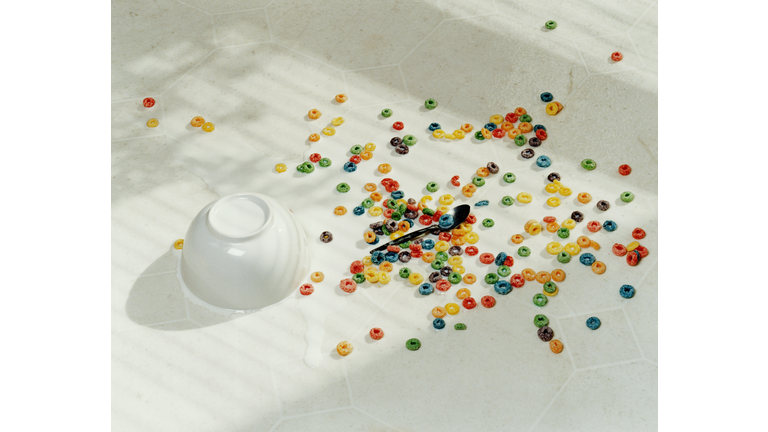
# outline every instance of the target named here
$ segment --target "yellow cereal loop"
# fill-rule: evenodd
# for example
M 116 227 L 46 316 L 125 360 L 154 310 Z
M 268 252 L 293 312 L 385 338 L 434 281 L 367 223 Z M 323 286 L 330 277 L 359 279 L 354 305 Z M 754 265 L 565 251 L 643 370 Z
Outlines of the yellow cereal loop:
M 545 188 L 546 192 L 551 193 L 556 193 L 559 189 L 560 191 L 560 186 L 554 183 L 550 183 L 545 186 Z
M 454 303 L 449 303 L 445 305 L 445 311 L 450 315 L 455 315 L 459 313 L 460 309 L 458 304 Z
M 445 205 L 442 205 L 436 208 L 437 211 L 441 211 L 443 215 L 444 214 L 447 214 L 450 210 L 450 208 L 449 207 Z
M 285 164 L 281 163 L 280 163 L 275 166 L 275 170 L 279 173 L 285 172 L 287 170 L 287 166 Z
M 576 222 L 572 219 L 570 218 L 563 221 L 562 226 L 569 229 L 570 230 L 574 229 L 576 226 Z
M 556 242 L 551 242 L 547 244 L 546 249 L 547 252 L 552 255 L 556 255 L 562 251 L 563 247 L 560 243 Z
M 561 203 L 559 198 L 555 197 L 551 197 L 546 200 L 546 204 L 551 207 L 558 207 Z
M 559 289 L 556 285 L 554 292 L 550 293 L 545 290 L 542 291 L 544 295 L 551 297 L 553 297 L 557 295 L 559 291 Z
M 454 140 L 455 138 L 456 137 L 452 134 L 449 133 L 445 134 L 445 138 L 447 139 Z
M 465 132 L 462 130 L 458 129 L 453 132 L 454 137 L 457 139 L 464 139 L 465 137 Z
M 567 253 L 572 256 L 578 255 L 581 249 L 580 246 L 576 243 L 572 242 L 570 242 L 565 245 L 563 250 Z
M 364 275 L 376 275 L 378 272 L 375 266 L 369 266 L 364 268 Z
M 452 267 L 452 271 L 453 271 L 460 274 L 464 274 L 465 272 L 465 268 L 461 265 L 455 265 Z
M 541 224 L 534 220 L 532 220 L 527 223 L 526 222 L 525 230 L 527 233 L 533 236 L 537 235 L 542 232 L 542 228 Z
M 363 150 L 372 152 L 376 149 L 376 145 L 373 143 L 366 143 Z
M 370 283 L 377 283 L 378 281 L 378 272 L 375 272 L 366 274 L 365 275 L 366 280 Z
M 338 118 L 333 118 L 331 123 L 335 126 L 339 126 L 344 123 L 344 118 L 342 117 L 336 117 Z
M 383 209 L 380 207 L 371 207 L 368 212 L 369 212 L 370 215 L 375 216 L 379 216 L 383 213 Z
M 365 256 L 362 260 L 362 264 L 365 266 L 369 266 L 372 265 L 372 261 L 370 256 Z
M 460 288 L 456 293 L 457 298 L 461 300 L 462 300 L 472 295 L 469 289 L 465 288 Z
M 423 281 L 424 279 L 422 275 L 417 273 L 412 273 L 409 277 L 408 279 L 411 284 L 416 285 L 420 285 Z
M 445 132 L 440 129 L 435 129 L 432 134 L 434 138 L 440 139 L 445 138 Z
M 626 246 L 626 250 L 629 252 L 633 251 L 634 250 L 639 246 L 640 246 L 640 243 L 636 241 L 633 241 Z
M 390 234 L 390 238 L 391 240 L 395 240 L 403 236 L 404 234 L 403 232 L 398 230 Z
M 554 101 L 546 105 L 546 110 L 547 114 L 553 116 L 557 114 L 559 110 L 558 106 Z
M 530 203 L 532 200 L 532 195 L 526 192 L 522 192 L 518 194 L 516 198 L 518 202 L 525 204 Z
M 458 255 L 456 256 L 451 256 L 447 261 L 448 264 L 452 266 L 459 265 L 463 263 L 463 259 L 459 256 Z
M 183 239 L 177 239 L 174 243 L 174 245 L 173 245 L 176 250 L 180 250 L 183 249 L 183 245 L 184 241 Z M 638 244 L 639 246 L 639 243 Z
M 395 201 L 399 204 L 405 204 L 407 207 L 408 203 L 404 198 L 403 200 L 402 198 Z
M 595 250 L 599 250 L 600 248 L 600 244 L 593 240 L 590 240 L 590 247 L 594 248 Z
M 378 275 L 378 282 L 382 284 L 387 284 L 390 282 L 391 278 L 389 274 L 385 272 L 379 272 Z
M 336 132 L 334 128 L 332 127 L 327 127 L 322 130 L 322 133 L 327 136 L 333 136 L 335 133 Z
M 451 194 L 446 194 L 439 197 L 439 203 L 442 205 L 451 205 L 454 201 L 454 200 Z
M 472 224 L 471 224 L 464 222 L 465 223 L 461 223 L 458 229 L 459 229 L 465 234 L 472 232 Z
M 479 235 L 475 232 L 471 232 L 464 236 L 466 240 L 466 242 L 470 244 L 474 244 L 478 242 L 479 240 Z
M 431 196 L 427 195 L 428 196 L 423 196 L 420 201 L 421 203 L 425 203 L 429 201 L 431 201 L 434 199 Z
M 450 247 L 450 244 L 446 241 L 442 241 L 442 240 L 435 243 L 434 249 L 439 252 L 443 251 L 447 251 Z
M 391 272 L 393 269 L 393 265 L 389 261 L 385 261 L 380 264 L 379 269 L 384 272 Z
M 559 191 L 559 194 L 562 196 L 569 196 L 572 194 L 572 190 L 569 188 L 565 187 L 561 187 Z
M 494 123 L 495 124 L 502 124 L 500 123 L 504 122 L 504 117 L 499 114 L 495 114 L 497 115 L 492 115 L 490 118 L 490 122 Z

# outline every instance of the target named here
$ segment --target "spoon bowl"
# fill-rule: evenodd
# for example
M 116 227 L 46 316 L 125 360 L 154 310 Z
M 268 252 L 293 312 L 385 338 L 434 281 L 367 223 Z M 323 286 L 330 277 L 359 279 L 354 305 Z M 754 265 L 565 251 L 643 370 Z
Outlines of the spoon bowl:
M 433 226 L 427 226 L 427 227 L 411 232 L 399 238 L 384 244 L 370 251 L 371 254 L 376 251 L 384 250 L 391 245 L 397 245 L 412 240 L 425 236 L 436 228 Z M 466 204 L 462 204 L 452 209 L 449 213 L 453 218 L 453 223 L 450 227 L 444 228 L 440 228 L 441 231 L 449 231 L 456 228 L 467 219 L 470 213 L 471 209 L 470 205 Z

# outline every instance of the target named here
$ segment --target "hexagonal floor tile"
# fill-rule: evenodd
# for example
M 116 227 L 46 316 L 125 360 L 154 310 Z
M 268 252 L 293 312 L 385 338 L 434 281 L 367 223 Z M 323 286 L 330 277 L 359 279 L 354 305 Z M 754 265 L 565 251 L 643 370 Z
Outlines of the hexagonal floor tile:
M 658 71 L 658 6 L 657 4 L 650 8 L 629 33 L 639 52 L 647 68 L 652 71 Z
M 591 367 L 616 362 L 639 359 L 641 355 L 630 326 L 622 309 L 598 312 L 566 318 L 558 319 L 559 323 L 562 327 L 563 341 L 565 348 L 569 348 L 577 368 Z M 594 331 L 586 326 L 586 319 L 593 316 L 601 320 L 601 326 Z

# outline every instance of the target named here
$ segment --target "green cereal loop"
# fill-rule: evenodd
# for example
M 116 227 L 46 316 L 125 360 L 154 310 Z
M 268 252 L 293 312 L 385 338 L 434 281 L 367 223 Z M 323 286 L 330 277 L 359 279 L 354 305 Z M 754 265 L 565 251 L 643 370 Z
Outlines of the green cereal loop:
M 355 145 L 350 148 L 350 153 L 354 154 L 355 155 L 359 155 L 363 150 L 363 146 L 357 145 Z
M 466 324 L 462 323 L 458 323 L 454 325 L 454 329 L 457 330 L 466 330 L 467 328 Z
M 436 260 L 432 261 L 431 266 L 434 270 L 439 270 L 444 266 L 444 262 L 438 259 L 434 259 Z
M 367 209 L 368 209 L 374 206 L 374 201 L 370 198 L 366 198 L 366 199 L 362 201 L 361 206 Z
M 524 135 L 522 134 L 518 134 L 514 139 L 514 141 L 517 146 L 521 146 L 525 145 L 527 141 Z
M 581 166 L 586 170 L 590 171 L 595 169 L 596 167 L 596 163 L 594 160 L 590 159 L 585 159 L 581 161 Z
M 430 181 L 427 185 L 426 188 L 429 192 L 433 193 L 437 191 L 439 189 L 439 185 L 435 182 L 434 181 Z
M 364 283 L 366 279 L 364 273 L 356 273 L 356 274 L 352 276 L 352 280 L 357 283 L 360 284 L 360 283 Z
M 548 325 L 549 324 L 549 320 L 548 319 L 545 315 L 541 314 L 537 314 L 534 318 L 534 324 L 537 328 L 541 328 Z
M 435 259 L 438 260 L 445 262 L 449 259 L 449 255 L 444 251 L 438 251 L 435 255 Z M 444 263 L 443 266 L 445 265 Z
M 622 201 L 628 203 L 633 201 L 634 197 L 635 197 L 633 193 L 629 191 L 626 191 L 622 193 L 620 197 Z
M 562 227 L 558 229 L 556 233 L 557 233 L 558 237 L 564 239 L 568 238 L 570 234 L 570 230 L 569 229 L 565 227 Z
M 485 276 L 484 280 L 486 284 L 493 285 L 499 280 L 499 276 L 497 274 L 493 273 L 489 273 Z
M 304 172 L 304 168 L 303 164 L 301 164 L 296 167 L 297 171 L 302 172 Z
M 430 98 L 431 99 L 427 99 L 424 104 L 426 109 L 431 110 L 436 108 L 438 104 L 434 99 Z
M 501 201 L 502 204 L 506 206 L 510 206 L 513 205 L 514 201 L 514 200 L 512 197 L 508 196 L 504 196 Z
M 551 281 L 549 281 L 543 284 L 543 290 L 547 292 L 548 293 L 554 293 L 557 289 L 557 287 L 555 283 Z
M 475 177 L 472 179 L 472 183 L 477 187 L 481 187 L 485 185 L 485 179 L 484 179 L 481 177 Z
M 391 219 L 398 221 L 402 218 L 402 213 L 401 213 L 398 211 L 394 211 L 391 216 Z
M 545 23 L 545 27 L 548 29 L 554 29 L 557 27 L 557 23 L 554 21 L 550 20 Z
M 321 167 L 327 167 L 331 166 L 332 162 L 329 158 L 321 158 L 319 161 L 320 168 Z
M 447 278 L 449 282 L 453 285 L 459 284 L 462 280 L 462 275 L 457 272 L 452 272 Z
M 530 256 L 531 252 L 530 248 L 529 248 L 526 246 L 521 246 L 517 251 L 519 256 L 524 257 Z
M 571 259 L 571 255 L 564 251 L 563 251 L 557 254 L 557 261 L 564 264 L 568 263 Z
M 532 122 L 532 118 L 529 114 L 525 114 L 521 116 L 520 115 L 519 120 L 521 122 Z
M 407 210 L 407 205 L 402 203 L 398 205 L 398 209 L 397 211 L 402 214 L 404 214 Z
M 410 241 L 406 241 L 406 242 L 398 244 L 398 246 L 402 248 L 403 249 L 408 248 L 412 242 Z
M 386 118 L 392 116 L 393 112 L 391 109 L 387 108 L 386 108 L 381 111 L 381 115 Z
M 489 228 L 494 226 L 494 224 L 495 224 L 493 220 L 489 218 L 487 218 L 482 221 L 482 225 L 485 227 Z
M 407 340 L 405 344 L 406 348 L 409 350 L 414 351 L 418 350 L 421 346 L 420 340 L 416 338 L 412 338 L 408 340 Z
M 302 165 L 303 169 L 302 171 L 306 173 L 310 173 L 314 171 L 315 167 L 313 166 L 315 165 L 310 162 L 304 162 Z
M 390 198 L 385 201 L 385 206 L 390 209 L 394 210 L 398 208 L 398 203 L 393 199 Z
M 411 271 L 408 267 L 404 267 L 399 270 L 399 276 L 402 278 L 406 279 L 410 276 L 411 272 Z
M 510 275 L 511 274 L 511 270 L 508 266 L 504 265 L 500 266 L 499 266 L 497 270 L 498 275 L 502 277 L 506 277 Z
M 387 226 L 383 226 L 379 229 L 381 229 L 384 235 L 388 236 L 392 233 L 385 227 Z
M 513 173 L 509 172 L 503 175 L 503 181 L 507 183 L 514 183 L 516 179 L 516 177 Z
M 538 293 L 534 295 L 532 300 L 534 305 L 541 307 L 545 306 L 548 302 L 548 297 L 541 293 Z
M 477 131 L 476 133 L 475 131 L 475 139 L 476 139 L 481 141 L 485 139 L 481 131 Z
M 434 210 L 427 207 L 426 207 L 422 209 L 422 213 L 427 215 L 429 216 L 433 216 L 435 212 Z
M 344 182 L 337 184 L 336 190 L 342 193 L 346 193 L 350 190 L 350 186 L 346 183 Z
M 410 135 L 405 135 L 402 139 L 403 144 L 404 144 L 408 146 L 412 146 L 417 143 L 418 139 L 414 136 L 409 134 Z

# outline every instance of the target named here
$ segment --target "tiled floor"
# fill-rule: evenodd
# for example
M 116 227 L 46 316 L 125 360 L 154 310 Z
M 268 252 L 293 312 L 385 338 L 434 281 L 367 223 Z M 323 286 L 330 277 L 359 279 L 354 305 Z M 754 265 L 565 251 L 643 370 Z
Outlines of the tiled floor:
M 652 0 L 592 1 L 427 0 L 421 1 L 200 0 L 140 2 L 112 1 L 112 422 L 114 431 L 466 431 L 655 430 L 657 426 L 658 233 L 657 226 L 657 5 Z M 543 250 L 554 237 L 548 232 L 525 240 L 534 254 L 516 260 L 513 270 L 563 268 L 568 274 L 557 295 L 541 310 L 530 302 L 539 285 L 533 282 L 507 296 L 496 295 L 481 281 L 471 286 L 475 299 L 493 293 L 499 303 L 492 309 L 464 310 L 447 323 L 466 322 L 468 330 L 432 332 L 430 309 L 456 299 L 454 294 L 421 296 L 395 276 L 389 285 L 365 284 L 353 295 L 343 296 L 335 281 L 348 277 L 348 263 L 365 255 L 362 234 L 374 216 L 333 216 L 331 209 L 341 204 L 352 210 L 366 195 L 361 185 L 383 179 L 375 166 L 387 162 L 407 195 L 419 199 L 428 180 L 440 182 L 440 192 L 455 194 L 457 203 L 492 202 L 472 212 L 496 220 L 495 228 L 479 227 L 481 251 L 513 253 L 517 247 L 508 239 L 528 220 L 555 214 L 561 222 L 574 210 L 583 211 L 587 220 L 616 220 L 618 231 L 590 233 L 582 222 L 571 235 L 588 235 L 603 246 L 594 253 L 609 269 L 599 277 L 577 261 L 561 265 Z M 314 267 L 327 275 L 311 297 L 293 296 L 276 307 L 248 315 L 223 318 L 186 300 L 175 276 L 178 253 L 171 248 L 200 209 L 218 197 L 241 191 L 266 193 L 292 208 L 310 236 Z M 425 126 L 436 121 L 450 132 L 466 121 L 479 128 L 492 114 L 508 112 L 518 106 L 526 107 L 536 123 L 545 124 L 550 137 L 535 153 L 553 158 L 552 168 L 540 169 L 508 140 L 435 140 Z M 301 309 L 312 301 L 324 310 L 320 365 L 312 370 L 304 364 L 308 326 Z M 518 176 L 512 185 L 493 177 L 469 200 L 447 181 L 456 173 L 464 184 L 490 160 Z M 635 268 L 610 253 L 613 243 L 629 243 L 632 228 L 642 225 L 649 234 L 642 242 L 652 253 Z M 544 205 L 546 175 L 555 170 L 575 193 L 554 210 Z M 376 142 L 375 156 L 351 175 L 340 170 L 350 145 Z M 566 349 L 557 356 L 537 338 L 532 318 L 543 312 Z M 419 141 L 406 156 L 397 155 L 387 143 L 397 133 L 388 126 L 399 119 Z M 293 168 L 315 151 L 335 162 L 307 176 Z M 339 115 L 346 119 L 335 135 L 310 146 L 307 137 Z M 555 117 L 546 115 L 538 94 L 549 90 L 566 108 Z M 499 198 L 525 191 L 535 195 L 532 204 L 501 207 Z M 197 114 L 216 124 L 215 132 L 205 133 L 188 123 Z M 476 258 L 464 256 L 466 270 L 481 276 L 488 271 Z M 352 342 L 356 351 L 342 359 L 333 349 L 342 339 Z M 628 283 L 638 288 L 634 299 L 621 299 L 617 288 Z M 402 346 L 408 338 L 419 337 L 424 346 L 414 353 Z M 598 169 L 587 173 L 578 164 L 585 157 L 598 160 Z M 595 201 L 585 206 L 574 199 L 581 190 L 591 192 Z M 366 333 L 373 326 L 384 328 L 385 338 L 374 342 Z M 333 243 L 312 242 L 324 229 L 335 233 Z M 592 332 L 583 322 L 592 315 L 602 319 L 601 328 Z M 613 207 L 604 214 L 593 208 L 597 199 L 608 199 Z M 632 175 L 622 178 L 615 170 L 622 162 L 632 165 Z M 305 116 L 310 107 L 322 110 L 323 118 L 313 122 Z M 423 101 L 433 96 L 440 104 L 433 112 L 423 109 Z M 408 266 L 424 274 L 431 271 L 425 263 L 412 261 Z M 334 190 L 341 180 L 353 185 L 345 196 Z M 617 198 L 626 189 L 637 197 L 628 205 Z M 617 49 L 625 54 L 622 63 L 610 62 L 610 54 Z M 344 105 L 334 102 L 333 95 L 343 92 L 350 96 Z M 157 106 L 144 109 L 141 99 L 154 96 Z M 396 114 L 385 121 L 378 113 L 388 106 Z M 277 175 L 274 164 L 286 162 L 289 172 Z M 153 116 L 161 124 L 152 130 L 144 124 Z M 549 19 L 559 22 L 551 32 L 542 26 Z

